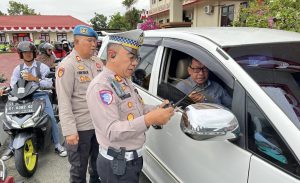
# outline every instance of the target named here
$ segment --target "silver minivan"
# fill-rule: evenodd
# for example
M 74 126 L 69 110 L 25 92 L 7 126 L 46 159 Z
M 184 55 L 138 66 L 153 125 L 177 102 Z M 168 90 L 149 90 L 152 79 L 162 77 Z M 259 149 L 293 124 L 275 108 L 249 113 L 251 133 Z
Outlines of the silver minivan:
M 143 173 L 153 182 L 162 183 L 176 182 L 195 183 L 269 183 L 300 183 L 300 101 L 300 33 L 268 29 L 252 28 L 219 28 L 188 28 L 153 30 L 145 32 L 144 44 L 141 49 L 142 62 L 137 66 L 137 71 L 146 73 L 135 85 L 146 104 L 158 105 L 165 98 L 179 104 L 180 108 L 166 125 L 161 127 L 157 126 L 151 127 L 146 133 L 147 139 L 145 145 Z M 219 83 L 229 94 L 232 98 L 231 108 L 226 108 L 212 103 L 194 104 L 188 97 L 180 101 L 185 95 L 175 87 L 176 83 L 188 77 L 187 69 L 190 58 L 198 59 L 210 70 L 209 79 Z

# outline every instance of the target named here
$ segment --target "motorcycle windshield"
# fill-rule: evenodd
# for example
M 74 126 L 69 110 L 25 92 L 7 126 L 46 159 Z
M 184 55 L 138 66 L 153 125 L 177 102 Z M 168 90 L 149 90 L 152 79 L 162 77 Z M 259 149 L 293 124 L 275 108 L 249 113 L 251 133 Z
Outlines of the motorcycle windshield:
M 12 90 L 11 95 L 18 98 L 19 99 L 25 98 L 26 97 L 30 95 L 38 89 L 39 87 L 32 82 L 25 81 L 24 79 L 19 79 L 15 85 L 14 86 Z

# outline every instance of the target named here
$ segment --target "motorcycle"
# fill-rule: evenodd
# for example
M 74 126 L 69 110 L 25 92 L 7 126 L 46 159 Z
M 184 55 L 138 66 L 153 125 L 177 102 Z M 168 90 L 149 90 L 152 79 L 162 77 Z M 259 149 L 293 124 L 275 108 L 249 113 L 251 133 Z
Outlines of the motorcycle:
M 39 87 L 32 82 L 29 82 L 22 79 L 19 79 L 17 83 L 8 93 L 8 100 L 5 106 L 4 116 L 3 121 L 3 128 L 5 132 L 14 137 L 13 143 L 15 162 L 15 166 L 20 175 L 24 177 L 31 177 L 35 172 L 37 168 L 38 158 L 39 154 L 38 153 L 39 151 L 48 149 L 48 148 L 51 143 L 51 124 L 49 116 L 44 112 L 45 105 L 45 101 L 42 99 L 33 99 L 32 95 L 39 90 Z

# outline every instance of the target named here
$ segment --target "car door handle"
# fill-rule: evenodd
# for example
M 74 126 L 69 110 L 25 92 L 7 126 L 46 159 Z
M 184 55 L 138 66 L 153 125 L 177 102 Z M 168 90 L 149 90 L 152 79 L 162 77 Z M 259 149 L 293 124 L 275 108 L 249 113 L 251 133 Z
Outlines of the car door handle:
M 153 125 L 151 126 L 155 129 L 162 129 L 164 127 L 161 125 Z

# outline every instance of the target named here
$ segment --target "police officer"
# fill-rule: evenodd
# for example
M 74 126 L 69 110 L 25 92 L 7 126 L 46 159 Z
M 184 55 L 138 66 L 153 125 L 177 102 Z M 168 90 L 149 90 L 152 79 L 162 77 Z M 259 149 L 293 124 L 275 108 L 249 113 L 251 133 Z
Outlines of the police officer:
M 97 167 L 98 173 L 102 181 L 106 183 L 123 182 L 138 182 L 143 163 L 142 155 L 143 149 L 143 145 L 145 141 L 145 132 L 151 124 L 162 125 L 166 123 L 174 113 L 174 109 L 171 107 L 162 108 L 169 101 L 165 101 L 160 107 L 152 106 L 144 104 L 143 100 L 134 86 L 130 78 L 140 60 L 139 53 L 139 48 L 142 43 L 143 37 L 143 30 L 134 30 L 121 33 L 117 33 L 109 36 L 109 42 L 107 48 L 107 61 L 106 66 L 100 74 L 94 78 L 89 87 L 87 93 L 87 101 L 96 131 L 96 134 L 99 145 L 99 153 L 97 161 Z
M 70 174 L 70 182 L 75 182 L 86 183 L 86 174 L 88 163 L 89 165 L 90 182 L 99 182 L 98 175 L 96 169 L 96 160 L 98 152 L 98 144 L 95 135 L 94 127 L 88 109 L 85 96 L 87 88 L 91 80 L 102 70 L 103 66 L 102 62 L 93 57 L 94 52 L 96 49 L 97 33 L 90 27 L 82 25 L 79 25 L 74 28 L 74 40 L 75 46 L 71 53 L 60 63 L 56 76 L 56 87 L 58 99 L 59 113 L 63 134 L 66 139 L 66 146 L 68 153 L 68 159 L 71 165 Z

